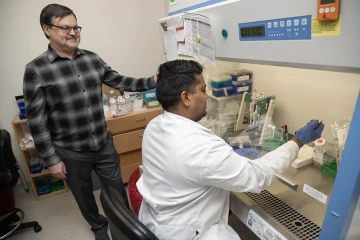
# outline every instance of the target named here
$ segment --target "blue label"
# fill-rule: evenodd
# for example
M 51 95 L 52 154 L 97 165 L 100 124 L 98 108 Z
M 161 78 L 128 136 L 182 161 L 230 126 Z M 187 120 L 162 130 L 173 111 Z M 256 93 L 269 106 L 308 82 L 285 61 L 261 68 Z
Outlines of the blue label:
M 287 18 L 268 20 L 255 22 L 243 23 L 238 24 L 239 32 L 239 41 L 263 41 L 286 40 L 311 40 L 311 15 L 305 15 L 307 16 L 302 16 Z

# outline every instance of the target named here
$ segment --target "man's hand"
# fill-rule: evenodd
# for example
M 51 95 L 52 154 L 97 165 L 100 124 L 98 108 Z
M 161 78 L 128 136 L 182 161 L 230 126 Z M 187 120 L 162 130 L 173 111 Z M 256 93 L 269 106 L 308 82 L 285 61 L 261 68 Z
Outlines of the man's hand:
M 157 78 L 159 77 L 157 77 L 159 73 L 158 71 L 154 76 L 154 81 L 157 82 Z
M 61 161 L 55 165 L 49 167 L 49 170 L 52 176 L 56 177 L 54 178 L 62 179 L 66 179 L 66 172 L 67 174 L 65 164 Z
M 307 125 L 302 128 L 295 134 L 295 138 L 297 138 L 302 144 L 306 144 L 316 140 L 317 139 L 321 137 L 321 134 L 324 128 L 324 124 L 323 123 L 318 121 L 319 120 L 311 120 Z

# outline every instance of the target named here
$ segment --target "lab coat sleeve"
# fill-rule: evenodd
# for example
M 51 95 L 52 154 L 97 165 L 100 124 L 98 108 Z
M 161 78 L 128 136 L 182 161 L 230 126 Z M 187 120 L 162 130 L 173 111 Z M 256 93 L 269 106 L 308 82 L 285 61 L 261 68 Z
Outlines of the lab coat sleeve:
M 241 156 L 234 152 L 230 146 L 225 143 L 222 139 L 212 139 L 208 145 L 208 152 L 207 157 L 203 160 L 201 168 L 201 180 L 203 184 L 217 187 L 231 191 L 240 192 L 259 192 L 272 184 L 274 178 L 273 174 L 285 171 L 295 159 L 298 153 L 299 149 L 298 145 L 294 142 L 290 141 L 273 151 L 256 160 L 251 160 Z
M 102 83 L 116 89 L 120 91 L 129 91 L 134 92 L 143 91 L 155 88 L 156 87 L 156 83 L 153 76 L 148 78 L 136 78 L 128 77 L 121 75 L 117 72 L 114 69 L 113 71 L 109 65 L 107 65 L 100 57 L 100 62 L 102 67 L 105 71 L 104 78 L 102 79 Z

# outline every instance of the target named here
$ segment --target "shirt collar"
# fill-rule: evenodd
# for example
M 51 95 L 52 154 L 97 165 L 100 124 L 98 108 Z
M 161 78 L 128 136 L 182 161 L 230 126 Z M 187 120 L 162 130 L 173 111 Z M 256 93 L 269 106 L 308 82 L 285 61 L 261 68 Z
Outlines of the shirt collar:
M 48 46 L 48 50 L 47 52 L 48 58 L 51 63 L 55 61 L 58 58 L 64 58 L 50 46 L 50 43 Z M 77 48 L 75 51 L 75 55 L 74 58 L 79 55 L 86 54 L 81 49 Z
M 194 121 L 174 113 L 168 112 L 164 110 L 164 115 L 167 119 L 168 118 L 172 119 L 172 121 L 179 121 L 183 123 L 181 124 L 184 124 L 197 128 L 201 129 L 205 131 L 213 134 L 211 130 L 205 127 Z

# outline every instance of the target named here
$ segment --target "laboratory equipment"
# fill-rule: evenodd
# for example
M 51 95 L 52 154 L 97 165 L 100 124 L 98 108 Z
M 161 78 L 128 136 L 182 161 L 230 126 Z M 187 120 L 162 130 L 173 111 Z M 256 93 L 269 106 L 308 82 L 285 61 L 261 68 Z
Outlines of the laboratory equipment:
M 269 1 L 252 0 L 232 1 L 218 1 L 210 0 L 202 4 L 186 2 L 190 5 L 182 9 L 180 4 L 173 6 L 176 10 L 170 14 L 180 13 L 185 9 L 210 17 L 216 52 L 216 59 L 235 62 L 311 69 L 330 70 L 338 73 L 343 72 L 360 73 L 360 62 L 357 58 L 360 54 L 360 46 L 357 42 L 360 38 L 360 28 L 355 27 L 360 20 L 358 12 L 360 8 L 360 0 L 339 1 L 339 21 L 329 21 L 325 28 L 317 20 L 319 9 L 319 2 L 310 0 L 298 1 L 277 0 Z M 351 161 L 360 155 L 357 138 L 360 128 L 358 123 L 360 119 L 360 97 L 353 116 L 353 122 L 346 145 L 341 163 L 336 181 L 332 177 L 319 173 L 319 169 L 313 163 L 297 169 L 289 168 L 284 174 L 292 185 L 297 185 L 297 191 L 293 191 L 280 182 L 276 182 L 268 189 L 259 194 L 232 193 L 230 210 L 251 228 L 248 224 L 249 216 L 253 216 L 255 220 L 264 224 L 266 230 L 280 239 L 319 239 L 323 240 L 334 239 L 345 239 L 349 224 L 354 211 L 354 205 L 359 195 L 359 161 Z M 172 27 L 176 16 L 172 16 L 159 20 L 167 23 L 167 27 Z M 244 113 L 240 125 L 249 124 L 250 116 Z M 224 28 L 228 33 L 226 39 L 220 34 Z M 332 31 L 326 31 L 331 25 Z M 207 8 L 200 8 L 207 4 Z M 269 129 L 265 123 L 264 127 Z M 287 129 L 293 131 L 297 129 Z
M 331 21 L 336 20 L 339 18 L 339 14 L 340 0 L 318 0 L 318 7 L 317 20 L 320 21 Z
M 324 162 L 325 148 L 326 150 L 326 143 L 325 139 L 321 138 L 315 141 L 314 154 L 313 159 L 315 164 L 322 166 Z
M 291 165 L 292 167 L 296 168 L 300 168 L 305 166 L 311 164 L 313 160 L 314 152 L 313 148 L 307 145 L 304 145 L 300 150 L 296 159 Z
M 338 169 L 339 167 L 342 155 L 346 141 L 348 133 L 349 127 L 350 127 L 350 123 L 348 120 L 344 119 L 342 120 L 334 122 L 336 123 L 331 124 L 333 139 L 335 142 L 336 156 L 337 164 Z
M 275 106 L 275 102 L 276 96 L 271 96 L 265 97 L 265 94 L 257 94 L 255 89 L 252 94 L 245 92 L 243 95 L 241 105 L 239 111 L 236 125 L 234 130 L 238 131 L 246 128 L 250 126 L 262 125 L 262 128 L 259 143 L 260 144 L 264 143 L 265 137 L 266 139 L 266 134 L 269 135 L 267 131 L 268 130 L 267 126 L 271 123 L 273 113 Z M 247 116 L 245 115 L 247 112 Z
M 116 103 L 117 105 L 117 116 L 121 116 L 127 114 L 127 107 L 125 99 L 122 96 L 118 96 Z
M 252 80 L 240 80 L 238 81 L 232 81 L 233 93 L 234 95 L 243 94 L 245 92 L 251 92 L 252 82 Z
M 118 111 L 118 109 L 116 101 L 116 97 L 113 90 L 110 90 L 109 100 L 110 110 L 110 114 L 113 118 L 114 117 L 117 115 Z
M 212 76 L 210 77 L 211 87 L 214 88 L 218 89 L 222 88 L 231 87 L 232 85 L 232 77 L 229 75 L 220 75 L 218 76 Z
M 216 135 L 221 137 L 227 132 L 234 132 L 234 126 L 236 122 L 238 111 L 240 104 L 241 95 L 227 96 L 221 97 L 217 97 L 209 95 L 207 102 L 207 110 L 206 108 L 207 115 L 199 123 L 208 128 L 212 130 Z
M 221 98 L 220 97 L 230 96 L 233 95 L 233 87 L 231 86 L 227 87 L 221 88 L 212 88 L 212 92 L 213 96 Z
M 241 81 L 252 80 L 252 73 L 251 71 L 243 70 L 235 70 L 230 73 L 232 77 L 232 80 L 235 81 Z
M 130 98 L 129 94 L 124 94 L 124 96 L 123 96 L 125 100 L 126 108 L 126 109 L 128 113 L 132 111 L 133 107 L 133 105 L 130 99 Z

